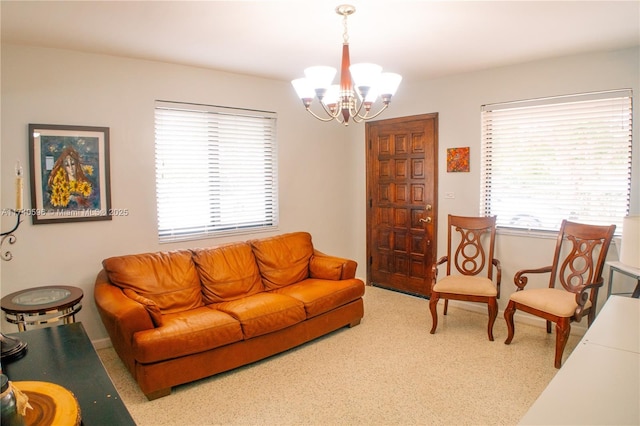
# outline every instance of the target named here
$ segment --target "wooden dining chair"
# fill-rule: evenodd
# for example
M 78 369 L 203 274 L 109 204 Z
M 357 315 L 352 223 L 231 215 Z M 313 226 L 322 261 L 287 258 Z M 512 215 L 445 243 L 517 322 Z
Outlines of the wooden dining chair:
M 494 252 L 496 229 L 496 217 L 468 217 L 448 215 L 448 232 L 447 255 L 441 257 L 433 267 L 433 276 L 429 306 L 432 317 L 432 327 L 430 333 L 434 334 L 438 325 L 437 304 L 440 298 L 444 299 L 444 315 L 447 315 L 449 299 L 455 300 L 487 303 L 488 307 L 488 340 L 493 341 L 493 328 L 498 310 L 497 299 L 500 293 L 501 271 L 500 262 L 494 258 Z M 446 263 L 446 274 L 442 279 L 437 280 L 438 265 Z M 493 268 L 497 269 L 496 282 L 493 282 Z
M 588 328 L 595 317 L 598 290 L 603 284 L 602 272 L 609 246 L 615 230 L 615 225 L 607 226 L 598 226 L 575 223 L 564 220 L 558 233 L 552 265 L 534 269 L 526 269 L 515 272 L 514 281 L 517 289 L 511 296 L 504 313 L 509 335 L 504 344 L 510 344 L 514 336 L 514 312 L 520 310 L 544 318 L 546 322 L 547 333 L 551 333 L 551 322 L 556 324 L 555 368 L 560 368 L 563 354 L 571 328 L 570 323 L 574 321 L 579 322 L 584 315 L 588 316 Z M 548 287 L 524 289 L 528 282 L 528 274 L 550 273 Z

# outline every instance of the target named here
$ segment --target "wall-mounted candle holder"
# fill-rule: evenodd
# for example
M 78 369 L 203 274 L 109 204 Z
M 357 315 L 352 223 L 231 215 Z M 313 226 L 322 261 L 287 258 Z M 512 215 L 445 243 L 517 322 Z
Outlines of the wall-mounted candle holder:
M 24 212 L 23 207 L 23 170 L 19 161 L 15 165 L 16 181 L 16 209 L 3 210 L 3 214 L 6 211 L 16 215 L 16 222 L 12 229 L 6 232 L 0 233 L 1 238 L 0 243 L 0 249 L 7 240 L 9 244 L 13 244 L 17 241 L 14 233 L 18 228 L 21 222 L 21 216 Z M 0 255 L 3 261 L 10 261 L 13 257 L 11 252 L 7 250 L 6 252 L 3 251 Z
M 14 233 L 18 228 L 22 220 L 21 221 L 22 210 L 9 210 L 16 214 L 16 222 L 14 227 L 10 231 L 0 233 L 1 238 L 0 243 L 0 249 L 7 240 L 9 244 L 13 244 L 17 241 Z M 12 253 L 8 250 L 5 252 L 4 250 L 0 255 L 3 261 L 10 261 L 13 257 Z

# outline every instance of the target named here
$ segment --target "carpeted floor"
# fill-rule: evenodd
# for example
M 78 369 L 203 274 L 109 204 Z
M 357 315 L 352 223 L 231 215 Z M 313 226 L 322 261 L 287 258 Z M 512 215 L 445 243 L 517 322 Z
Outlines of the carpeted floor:
M 236 370 L 174 388 L 171 395 L 152 401 L 146 399 L 111 347 L 98 352 L 123 400 L 138 425 L 372 425 L 481 425 L 516 424 L 557 372 L 553 365 L 555 334 L 548 335 L 543 328 L 517 323 L 515 336 L 511 345 L 505 345 L 506 325 L 500 313 L 494 329 L 495 342 L 489 342 L 486 333 L 487 315 L 450 306 L 448 315 L 440 320 L 436 335 L 429 334 L 431 323 L 427 300 L 374 287 L 366 287 L 365 314 L 361 324 L 351 329 L 346 328 L 284 353 Z M 564 360 L 579 342 L 579 336 L 571 336 L 565 350 Z

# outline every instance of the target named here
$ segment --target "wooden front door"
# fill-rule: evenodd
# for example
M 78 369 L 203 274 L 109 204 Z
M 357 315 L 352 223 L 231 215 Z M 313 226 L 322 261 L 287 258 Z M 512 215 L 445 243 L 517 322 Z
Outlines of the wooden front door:
M 367 163 L 367 283 L 420 296 L 429 296 L 432 277 L 431 267 L 436 260 L 437 240 L 437 153 L 438 117 L 436 113 L 366 123 Z

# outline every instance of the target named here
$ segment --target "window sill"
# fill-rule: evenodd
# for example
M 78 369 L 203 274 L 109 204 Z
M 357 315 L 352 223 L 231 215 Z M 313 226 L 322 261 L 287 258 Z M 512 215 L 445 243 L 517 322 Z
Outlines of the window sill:
M 532 230 L 514 228 L 498 227 L 496 231 L 498 235 L 508 235 L 522 237 L 526 237 L 548 239 L 556 239 L 559 231 Z

